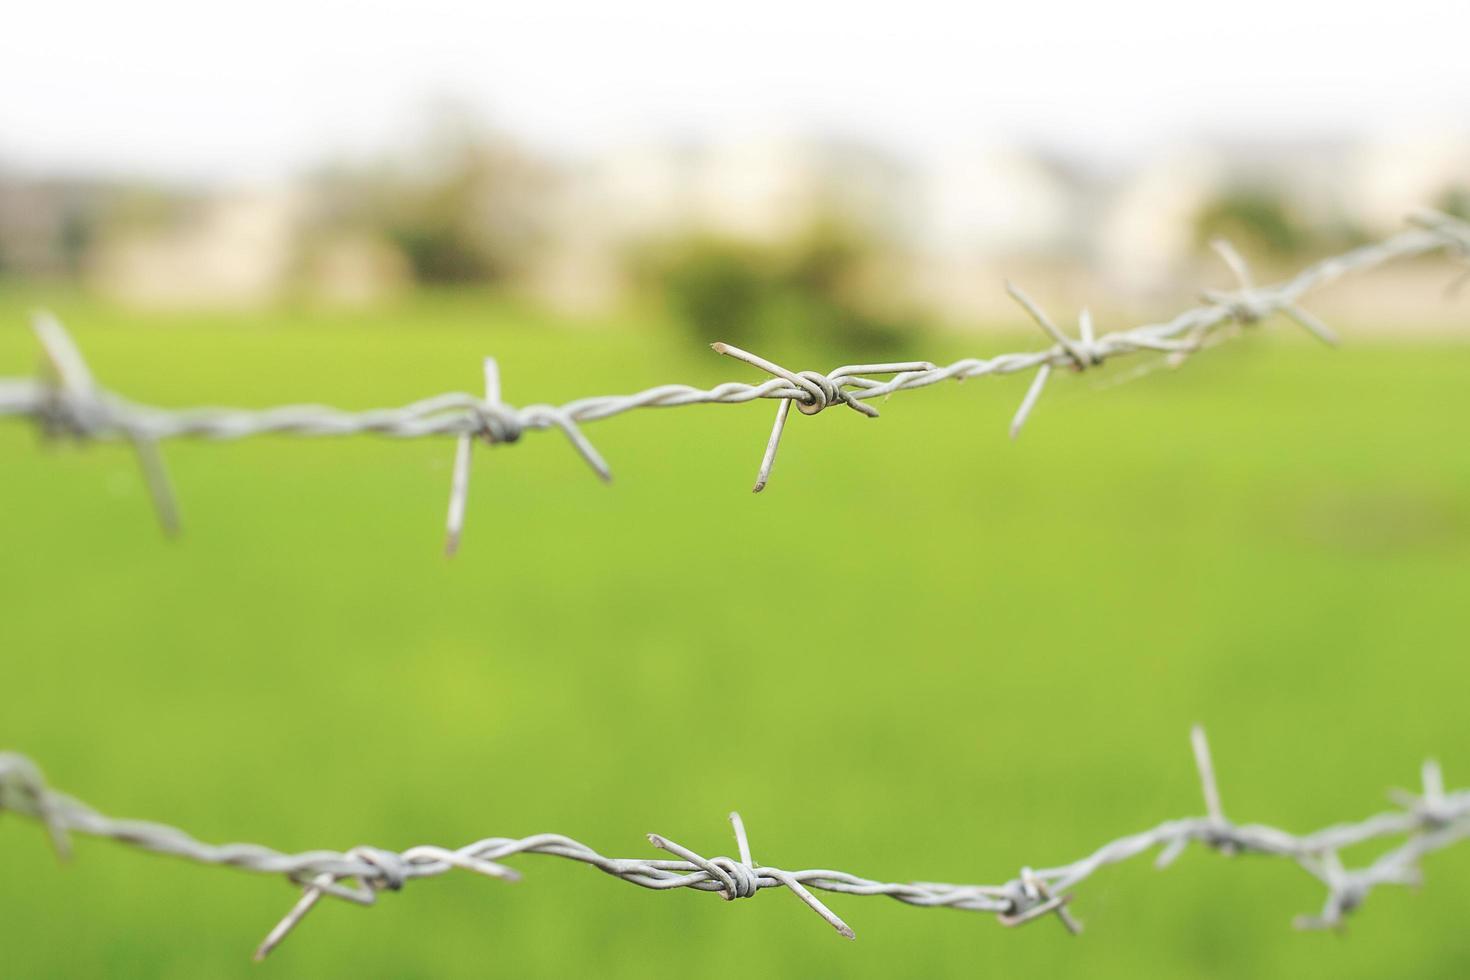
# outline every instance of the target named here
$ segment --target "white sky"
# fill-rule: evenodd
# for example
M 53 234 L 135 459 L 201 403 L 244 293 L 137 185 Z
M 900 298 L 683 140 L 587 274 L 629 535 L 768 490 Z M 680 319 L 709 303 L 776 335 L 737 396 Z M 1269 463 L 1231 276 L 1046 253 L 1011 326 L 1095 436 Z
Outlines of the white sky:
M 381 146 L 412 125 L 415 110 L 442 95 L 467 99 L 504 128 L 551 149 L 575 150 L 668 136 L 715 137 L 762 129 L 814 130 L 860 137 L 920 156 L 948 145 L 1019 136 L 1106 161 L 1122 161 L 1188 133 L 1346 135 L 1440 119 L 1439 125 L 1470 126 L 1470 0 L 1246 0 L 1210 5 L 1183 0 L 901 2 L 882 5 L 784 2 L 700 3 L 695 0 L 528 0 L 512 5 L 489 0 L 254 0 L 223 5 L 193 0 L 12 0 L 0 15 L 0 162 L 40 170 L 99 170 L 214 179 L 258 178 L 291 172 L 332 152 Z

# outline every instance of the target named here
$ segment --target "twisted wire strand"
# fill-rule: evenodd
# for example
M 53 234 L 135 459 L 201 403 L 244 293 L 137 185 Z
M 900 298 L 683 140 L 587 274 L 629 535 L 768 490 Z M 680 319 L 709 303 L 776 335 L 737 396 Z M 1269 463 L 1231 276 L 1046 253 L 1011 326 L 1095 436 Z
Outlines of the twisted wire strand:
M 445 393 L 399 407 L 352 411 L 310 403 L 261 409 L 213 408 L 166 409 L 133 402 L 96 384 L 79 350 L 56 318 L 39 313 L 33 323 L 47 360 L 41 379 L 0 378 L 0 416 L 30 417 L 47 434 L 85 440 L 127 440 L 136 448 L 162 524 L 170 532 L 178 527 L 177 506 L 157 445 L 162 440 L 186 437 L 231 440 L 267 434 L 342 436 L 370 433 L 395 438 L 454 436 L 457 443 L 448 519 L 447 551 L 457 550 L 464 519 L 473 443 L 508 444 L 527 431 L 558 429 L 601 479 L 611 480 L 609 466 L 581 430 L 581 425 L 640 409 L 778 400 L 776 418 L 753 489 L 766 487 L 792 403 L 809 416 L 839 403 L 872 418 L 879 413 L 869 402 L 948 381 L 1034 370 L 1036 375 L 1011 423 L 1012 437 L 1019 433 L 1055 369 L 1085 370 L 1118 357 L 1161 353 L 1167 366 L 1178 366 L 1190 355 L 1238 334 L 1240 329 L 1280 313 L 1327 343 L 1336 343 L 1334 332 L 1299 304 L 1304 296 L 1339 280 L 1395 261 L 1444 251 L 1470 261 L 1470 222 L 1427 210 L 1412 216 L 1414 228 L 1312 264 L 1281 284 L 1258 286 L 1238 253 L 1223 241 L 1215 246 L 1237 280 L 1236 289 L 1204 291 L 1204 302 L 1166 321 L 1096 334 L 1089 311 L 1081 311 L 1078 338 L 1069 337 L 1026 293 L 1008 283 L 1008 291 L 1053 342 L 1047 349 L 957 360 L 945 366 L 922 361 L 841 366 L 828 372 L 793 371 L 725 343 L 713 348 L 772 375 L 764 383 L 726 382 L 707 389 L 671 383 L 628 394 L 586 397 L 560 405 L 503 403 L 496 363 L 485 359 L 485 394 Z
M 179 829 L 163 824 L 113 818 L 47 786 L 38 768 L 22 754 L 0 753 L 0 808 L 43 823 L 59 856 L 70 855 L 69 834 L 78 833 L 192 861 L 284 877 L 302 889 L 302 896 L 259 946 L 255 958 L 262 959 L 284 940 L 323 896 L 371 906 L 381 891 L 398 891 L 410 881 L 460 869 L 511 882 L 521 876 L 502 862 L 529 853 L 584 863 L 622 881 L 652 890 L 687 889 L 718 894 L 725 899 L 750 898 L 767 889 L 788 889 L 844 937 L 855 938 L 852 929 L 812 893 L 817 891 L 854 896 L 883 895 L 913 906 L 992 913 L 1003 925 L 1016 926 L 1053 914 L 1074 934 L 1082 927 L 1069 913 L 1070 889 L 1106 867 L 1157 850 L 1156 867 L 1167 867 L 1192 843 L 1228 854 L 1255 854 L 1291 860 L 1319 881 L 1328 892 L 1320 913 L 1295 919 L 1299 929 L 1338 928 L 1376 886 L 1420 884 L 1420 859 L 1470 836 L 1470 790 L 1446 791 L 1437 762 L 1424 763 L 1420 792 L 1392 791 L 1398 809 L 1300 835 L 1262 824 L 1237 824 L 1225 817 L 1204 732 L 1198 726 L 1191 732 L 1195 761 L 1204 790 L 1206 815 L 1168 821 L 1110 842 L 1072 863 L 1039 869 L 1023 867 L 1017 876 L 997 885 L 881 881 L 831 869 L 786 870 L 755 861 L 741 816 L 730 814 L 739 857 L 707 857 L 656 833 L 647 836 L 653 846 L 674 855 L 673 859 L 611 858 L 576 840 L 559 834 L 538 834 L 522 838 L 489 837 L 453 849 L 426 844 L 398 852 L 372 847 L 285 853 L 254 843 L 207 844 Z M 1350 869 L 1343 864 L 1342 851 L 1376 839 L 1405 838 L 1363 867 Z

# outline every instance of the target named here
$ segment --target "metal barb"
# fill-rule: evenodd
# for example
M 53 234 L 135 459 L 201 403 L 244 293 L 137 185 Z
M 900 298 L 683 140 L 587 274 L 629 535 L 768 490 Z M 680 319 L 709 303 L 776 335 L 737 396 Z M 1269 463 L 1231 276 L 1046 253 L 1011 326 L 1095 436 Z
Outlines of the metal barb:
M 1463 264 L 1470 266 L 1470 224 L 1442 212 L 1429 209 L 1420 209 L 1409 216 L 1409 222 L 1443 238 L 1448 247 L 1457 252 Z M 1466 285 L 1470 283 L 1470 267 L 1457 277 L 1446 286 L 1445 297 L 1449 300 L 1458 299 Z
M 1432 828 L 1443 826 L 1446 822 L 1447 804 L 1442 771 L 1437 760 L 1427 759 L 1421 766 L 1421 790 L 1418 794 L 1400 789 L 1391 789 L 1388 794 L 1391 800 Z
M 1040 879 L 1030 867 L 1022 867 L 1020 877 L 1021 891 L 1024 899 L 1016 911 L 998 914 L 997 919 L 1003 926 L 1016 927 L 1036 920 L 1054 911 L 1059 920 L 1069 933 L 1075 936 L 1082 932 L 1082 926 L 1070 913 L 1067 907 L 1073 897 L 1069 894 L 1053 896 L 1044 881 Z
M 67 828 L 57 812 L 40 770 L 30 760 L 14 753 L 0 752 L 0 813 L 8 808 L 35 818 L 43 825 L 57 860 L 64 863 L 70 860 L 72 851 Z M 14 793 L 20 798 L 11 799 Z
M 1234 275 L 1241 290 L 1247 292 L 1256 290 L 1256 284 L 1247 264 L 1243 257 L 1230 241 L 1224 238 L 1218 237 L 1211 240 L 1210 246 L 1220 257 Z
M 473 445 L 476 434 L 480 435 L 489 443 L 494 444 L 493 432 L 487 429 L 479 433 L 467 430 L 457 437 L 450 498 L 448 510 L 445 555 L 451 557 L 458 552 L 462 534 L 467 503 Z M 500 381 L 497 362 L 492 357 L 485 357 L 483 364 L 486 410 L 501 409 Z
M 1206 734 L 1204 728 L 1196 723 L 1191 730 L 1191 743 L 1198 772 L 1200 778 L 1207 811 L 1212 821 L 1223 826 L 1229 825 L 1224 814 Z
M 1092 330 L 1090 312 L 1084 311 L 1083 318 L 1087 321 L 1084 331 L 1084 345 L 1079 345 L 1056 326 L 1045 312 L 1032 298 L 1013 282 L 1007 280 L 1005 287 L 1008 293 L 1057 344 L 1068 357 L 1073 368 L 1079 371 L 1102 361 L 1091 349 L 1093 345 L 1088 338 Z
M 1298 305 L 1290 302 L 1282 302 L 1279 307 L 1282 313 L 1302 327 L 1318 339 L 1329 346 L 1335 347 L 1340 346 L 1341 341 L 1337 334 L 1321 320 Z
M 741 858 L 739 862 L 723 857 L 708 859 L 657 834 L 649 834 L 648 838 L 654 846 L 675 854 L 705 873 L 712 880 L 718 883 L 722 897 L 728 900 L 753 897 L 768 879 L 774 885 L 783 885 L 847 939 L 855 938 L 853 930 L 801 884 L 798 878 L 779 869 L 756 865 L 753 860 L 743 822 L 736 811 L 729 815 Z
M 1442 211 L 1428 208 L 1419 208 L 1410 213 L 1407 219 L 1409 223 L 1443 237 L 1451 245 L 1463 253 L 1466 257 L 1470 257 L 1470 223 Z
M 313 884 L 303 890 L 303 894 L 288 912 L 271 930 L 259 945 L 254 953 L 253 958 L 256 962 L 263 962 L 301 922 L 317 903 L 328 885 L 332 883 L 332 875 L 325 874 L 317 877 Z
M 897 375 L 899 380 L 910 374 L 922 374 L 937 369 L 931 362 L 900 362 L 841 366 L 824 375 L 813 371 L 793 372 L 764 358 L 729 344 L 717 342 L 711 345 L 714 351 L 752 365 L 787 383 L 792 387 L 770 391 L 769 397 L 779 398 L 775 419 L 752 492 L 760 493 L 768 483 L 792 402 L 802 414 L 816 415 L 834 403 L 841 403 L 867 417 L 876 418 L 880 413 L 862 399 L 891 386 L 871 379 L 867 375 Z M 848 391 L 848 385 L 857 387 L 855 391 Z
M 1012 420 L 1009 431 L 1010 438 L 1014 440 L 1018 437 L 1022 428 L 1029 417 L 1051 373 L 1051 364 L 1043 363 L 1039 367 L 1019 407 Z
M 97 390 L 93 376 L 81 352 L 59 319 L 47 311 L 37 311 L 32 317 L 32 328 L 44 354 L 50 381 L 55 387 L 57 400 L 72 407 L 93 406 L 97 401 Z M 161 528 L 168 536 L 177 536 L 181 527 L 176 497 L 161 454 L 155 440 L 141 427 L 123 420 L 117 427 L 132 444 Z M 73 436 L 81 438 L 89 434 L 84 415 L 71 418 Z
M 1302 308 L 1285 295 L 1273 296 L 1258 288 L 1245 260 L 1228 240 L 1216 237 L 1210 244 L 1235 276 L 1239 289 L 1234 294 L 1211 290 L 1206 292 L 1206 298 L 1231 309 L 1232 315 L 1242 323 L 1253 323 L 1278 310 L 1328 346 L 1340 346 L 1340 340 L 1336 333 L 1318 318 Z
M 1443 775 L 1438 761 L 1434 759 L 1428 759 L 1423 764 L 1421 771 L 1421 778 L 1423 790 L 1423 799 L 1426 806 L 1432 809 L 1442 808 L 1445 803 L 1445 793 Z
M 1210 825 L 1206 835 L 1206 842 L 1224 854 L 1233 855 L 1241 849 L 1239 843 L 1231 834 L 1232 827 L 1224 813 L 1207 738 L 1203 727 L 1197 724 L 1191 728 L 1191 743 L 1206 805 Z
M 1073 369 L 1079 371 L 1102 364 L 1104 359 L 1097 346 L 1092 315 L 1089 309 L 1084 308 L 1079 315 L 1080 344 L 1065 335 L 1034 300 L 1016 285 L 1008 281 L 1005 286 L 1011 296 L 1042 328 L 1045 333 L 1054 339 L 1066 354 Z M 1009 435 L 1014 442 L 1029 418 L 1051 374 L 1052 362 L 1044 359 L 1037 367 L 1036 374 L 1010 424 Z

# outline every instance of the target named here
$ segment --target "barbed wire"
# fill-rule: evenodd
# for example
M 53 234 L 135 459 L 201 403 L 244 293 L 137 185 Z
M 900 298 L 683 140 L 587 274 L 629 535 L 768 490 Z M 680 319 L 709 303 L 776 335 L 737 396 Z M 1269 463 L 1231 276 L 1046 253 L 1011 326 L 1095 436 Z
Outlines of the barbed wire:
M 1294 920 L 1299 929 L 1339 928 L 1376 886 L 1421 884 L 1420 859 L 1470 836 L 1470 790 L 1446 791 L 1438 763 L 1424 762 L 1420 792 L 1390 791 L 1398 809 L 1301 835 L 1263 824 L 1237 824 L 1225 816 L 1205 733 L 1197 725 L 1190 734 L 1207 814 L 1175 820 L 1111 841 L 1072 863 L 1046 868 L 1023 867 L 1017 876 L 997 885 L 954 884 L 923 881 L 893 883 L 829 869 L 789 871 L 755 861 L 740 814 L 730 813 L 739 857 L 707 857 L 660 835 L 648 834 L 648 842 L 674 859 L 613 858 L 559 833 L 520 838 L 488 837 L 455 849 L 425 844 L 400 852 L 362 845 L 346 851 L 319 850 L 290 854 L 252 843 L 207 844 L 170 825 L 112 818 L 47 786 L 38 768 L 22 754 L 0 753 L 0 807 L 43 823 L 59 856 L 70 856 L 69 834 L 78 833 L 192 861 L 281 876 L 302 889 L 302 896 L 256 949 L 257 961 L 274 950 L 324 896 L 371 906 L 382 891 L 399 891 L 410 881 L 462 869 L 505 881 L 519 881 L 519 873 L 501 862 L 526 853 L 556 857 L 589 865 L 625 882 L 654 890 L 689 889 L 733 900 L 775 888 L 787 888 L 845 938 L 856 938 L 852 929 L 812 892 L 862 896 L 884 895 L 909 905 L 990 913 L 1006 926 L 1017 926 L 1054 914 L 1073 935 L 1082 927 L 1070 913 L 1071 889 L 1104 868 L 1157 849 L 1156 868 L 1166 868 L 1192 843 L 1229 855 L 1253 854 L 1289 859 L 1319 881 L 1328 891 L 1321 912 Z M 1342 861 L 1343 850 L 1390 836 L 1406 839 L 1364 866 L 1350 869 Z
M 397 438 L 452 436 L 457 440 L 447 523 L 446 552 L 456 552 L 464 525 L 472 452 L 476 439 L 495 445 L 513 444 L 527 431 L 557 429 L 602 480 L 612 479 L 607 463 L 581 430 L 581 425 L 639 409 L 778 400 L 776 417 L 753 487 L 757 493 L 767 485 L 792 404 L 808 416 L 840 404 L 868 417 L 878 416 L 872 400 L 949 381 L 1035 370 L 1035 376 L 1010 424 L 1013 438 L 1031 414 L 1052 372 L 1062 367 L 1081 372 L 1115 358 L 1146 353 L 1163 354 L 1165 365 L 1178 367 L 1189 356 L 1273 315 L 1282 314 L 1324 342 L 1336 344 L 1336 334 L 1299 304 L 1305 295 L 1345 277 L 1397 260 L 1444 251 L 1470 261 L 1470 223 L 1436 212 L 1423 210 L 1411 218 L 1414 228 L 1310 265 L 1292 278 L 1274 285 L 1257 285 L 1241 256 L 1223 240 L 1214 244 L 1237 281 L 1234 290 L 1205 290 L 1204 303 L 1163 322 L 1096 334 L 1091 313 L 1081 311 L 1077 337 L 1068 336 L 1025 292 L 1008 282 L 1008 291 L 1053 342 L 1047 349 L 959 360 L 944 366 L 922 361 L 845 365 L 827 372 L 793 371 L 729 344 L 715 343 L 713 349 L 764 371 L 772 378 L 762 383 L 728 382 L 706 389 L 680 384 L 661 385 L 632 394 L 588 397 L 562 404 L 511 405 L 502 400 L 498 367 L 491 357 L 484 360 L 484 396 L 450 392 L 396 408 L 350 411 L 319 405 L 294 405 L 254 410 L 230 408 L 166 409 L 132 402 L 98 385 L 68 333 L 52 315 L 39 313 L 32 323 L 45 355 L 42 378 L 0 378 L 0 415 L 31 417 L 48 436 L 129 441 L 135 448 L 162 526 L 171 533 L 180 527 L 176 499 L 157 444 L 184 436 L 229 440 L 271 433 L 304 436 L 336 436 L 371 433 Z

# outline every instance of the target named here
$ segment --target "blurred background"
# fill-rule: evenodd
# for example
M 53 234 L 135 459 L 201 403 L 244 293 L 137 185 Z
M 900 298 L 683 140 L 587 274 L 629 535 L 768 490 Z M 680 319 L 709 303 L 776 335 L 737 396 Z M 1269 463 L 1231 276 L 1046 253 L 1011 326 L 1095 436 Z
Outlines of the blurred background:
M 110 811 L 288 849 L 438 843 L 556 830 L 610 853 L 640 855 L 652 830 L 706 853 L 729 853 L 724 813 L 741 807 L 759 859 L 895 879 L 999 881 L 1200 806 L 1186 739 L 1192 721 L 1212 731 L 1228 813 L 1303 830 L 1372 812 L 1433 753 L 1455 784 L 1470 767 L 1463 699 L 1470 522 L 1466 301 L 1445 295 L 1455 267 L 1429 259 L 1388 267 L 1310 300 L 1348 342 L 1330 354 L 1290 331 L 1268 331 L 1124 387 L 1128 364 L 1054 382 L 1020 444 L 1004 438 L 1026 378 L 989 379 L 895 398 L 878 423 L 831 416 L 792 422 L 770 491 L 748 495 L 771 417 L 754 405 L 638 414 L 587 427 L 619 479 L 604 489 L 552 438 L 478 454 L 464 551 L 450 564 L 439 553 L 452 450 L 448 442 L 263 440 L 166 446 L 188 531 L 177 543 L 158 538 L 131 458 L 118 446 L 41 453 L 22 425 L 0 426 L 0 746 L 32 754 L 59 786 Z M 61 1 L 6 11 L 0 35 L 0 376 L 34 369 L 28 310 L 52 307 L 75 333 L 102 382 L 149 404 L 385 406 L 475 385 L 480 356 L 496 355 L 514 404 L 751 377 L 701 343 L 727 339 L 802 369 L 888 356 L 946 360 L 1042 345 L 1005 298 L 1003 279 L 1017 279 L 1063 321 L 1090 304 L 1104 330 L 1167 317 L 1230 278 L 1206 243 L 1228 236 L 1267 280 L 1394 230 L 1420 205 L 1470 217 L 1470 10 L 1451 0 L 1404 0 L 1388 10 L 1302 0 L 1248 0 L 1217 10 L 1154 0 L 962 10 L 923 1 L 889 9 L 817 4 L 263 2 L 235 10 L 150 0 L 112 7 Z M 1199 854 L 1166 873 L 1118 868 L 1077 889 L 1084 938 L 871 899 L 832 899 L 860 936 L 849 946 L 779 893 L 733 906 L 696 894 L 654 894 L 531 857 L 521 886 L 451 878 L 415 884 L 371 911 L 326 905 L 261 969 L 283 975 L 704 975 L 1024 972 L 1464 976 L 1470 953 L 1457 911 L 1470 897 L 1470 855 L 1436 856 L 1424 893 L 1375 894 L 1346 936 L 1297 935 L 1288 922 L 1321 898 L 1297 870 Z M 233 977 L 293 894 L 279 883 L 82 843 L 75 866 L 57 870 L 36 828 L 0 816 L 0 974 Z
M 0 274 L 20 282 L 77 283 L 108 302 L 140 309 L 255 309 L 288 303 L 371 308 L 423 287 L 495 290 L 565 316 L 599 315 L 651 297 L 704 333 L 838 332 L 878 341 L 928 323 L 977 328 L 1009 315 L 998 280 L 1021 276 L 1053 295 L 1151 310 L 1196 288 L 1203 242 L 1222 233 L 1262 261 L 1283 266 L 1396 228 L 1410 207 L 1470 208 L 1470 71 L 1455 44 L 1464 19 L 1452 3 L 1416 0 L 1385 26 L 1378 17 L 1316 2 L 1248 3 L 1217 19 L 1136 0 L 1115 11 L 1077 13 L 1038 3 L 996 18 L 920 6 L 898 15 L 762 4 L 723 14 L 665 2 L 623 5 L 615 12 L 565 2 L 522 9 L 454 4 L 266 3 L 224 26 L 183 3 L 154 2 L 110 11 L 62 3 L 12 16 L 0 79 Z M 1443 316 L 1432 296 L 1401 269 L 1378 281 L 1353 308 Z

